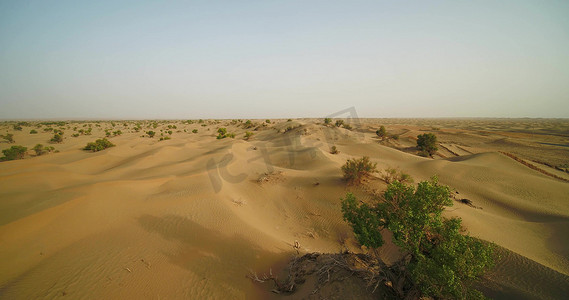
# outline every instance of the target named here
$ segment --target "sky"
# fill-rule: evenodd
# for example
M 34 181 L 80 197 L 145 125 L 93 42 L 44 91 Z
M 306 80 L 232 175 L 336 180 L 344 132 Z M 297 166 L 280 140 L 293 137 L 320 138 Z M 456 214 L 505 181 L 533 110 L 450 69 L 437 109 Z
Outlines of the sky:
M 569 118 L 569 1 L 418 1 L 144 1 L 49 1 L 0 1 L 0 119 L 155 119 L 323 117 L 352 106 L 360 117 L 528 117 Z

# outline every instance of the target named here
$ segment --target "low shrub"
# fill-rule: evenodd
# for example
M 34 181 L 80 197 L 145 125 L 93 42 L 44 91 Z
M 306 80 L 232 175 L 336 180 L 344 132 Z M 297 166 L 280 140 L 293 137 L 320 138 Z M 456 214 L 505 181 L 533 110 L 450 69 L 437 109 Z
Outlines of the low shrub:
M 55 147 L 51 146 L 45 146 L 45 147 L 41 144 L 37 144 L 31 149 L 34 150 L 36 152 L 36 156 L 38 156 L 51 152 L 56 152 Z
M 228 137 L 226 136 L 227 132 L 227 129 L 225 128 L 219 128 L 217 132 L 218 132 L 217 140 L 218 139 L 222 139 Z
M 192 132 L 193 133 L 195 134 L 199 132 L 198 131 L 197 129 L 193 129 Z
M 62 143 L 63 141 L 62 133 L 56 133 L 50 140 L 50 142 L 55 143 Z
M 37 134 L 38 132 L 34 129 L 33 128 L 30 132 L 30 134 Z
M 245 140 L 249 140 L 251 137 L 252 135 L 253 137 L 254 133 L 247 131 L 246 130 L 244 138 Z
M 382 179 L 388 184 L 390 184 L 396 181 L 403 183 L 412 183 L 413 181 L 412 177 L 408 174 L 404 173 L 401 171 L 394 168 L 388 168 L 383 171 L 382 175 Z
M 105 138 L 101 139 L 97 139 L 95 142 L 91 142 L 86 145 L 83 149 L 84 150 L 88 150 L 94 152 L 102 151 L 103 150 L 112 147 L 116 146 L 115 145 Z
M 346 163 L 341 167 L 344 175 L 344 179 L 351 184 L 360 184 L 364 177 L 368 176 L 372 173 L 377 171 L 376 164 L 369 161 L 369 157 L 365 156 L 359 159 L 348 159 Z
M 336 146 L 332 146 L 331 149 L 330 153 L 333 154 L 337 154 L 340 152 L 338 151 Z
M 2 150 L 4 157 L 2 157 L 2 160 L 10 160 L 23 159 L 27 151 L 27 147 L 19 146 L 15 145 L 17 146 L 11 146 L 10 148 Z

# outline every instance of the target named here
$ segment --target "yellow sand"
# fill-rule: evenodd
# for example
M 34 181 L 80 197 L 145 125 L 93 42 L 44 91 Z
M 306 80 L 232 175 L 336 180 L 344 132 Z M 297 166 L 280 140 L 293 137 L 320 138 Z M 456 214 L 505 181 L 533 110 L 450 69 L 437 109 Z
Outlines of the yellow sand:
M 502 146 L 491 143 L 489 136 L 476 136 L 474 130 L 447 126 L 446 134 L 454 136 L 443 141 L 445 147 L 435 159 L 420 157 L 412 153 L 413 137 L 429 129 L 419 124 L 389 124 L 387 130 L 404 132 L 399 141 L 380 143 L 374 132 L 381 120 L 365 120 L 353 130 L 323 127 L 322 120 L 274 121 L 260 128 L 249 141 L 243 140 L 244 128 L 226 121 L 190 125 L 177 121 L 162 122 L 157 129 L 143 128 L 159 132 L 155 138 L 141 137 L 143 132 L 134 132 L 132 121 L 126 129 L 120 121 L 115 129 L 123 130 L 123 135 L 109 139 L 118 146 L 96 153 L 80 150 L 86 143 L 105 136 L 103 129 L 112 128 L 110 122 L 92 123 L 93 135 L 74 138 L 72 129 L 65 129 L 64 143 L 52 145 L 61 152 L 0 163 L 0 299 L 70 298 L 109 299 L 158 299 L 162 298 L 233 299 L 267 298 L 271 294 L 245 277 L 249 270 L 261 272 L 282 264 L 295 253 L 294 242 L 299 241 L 301 252 L 336 252 L 342 249 L 340 241 L 347 236 L 347 248 L 359 251 L 349 228 L 342 219 L 339 198 L 353 190 L 362 200 L 371 197 L 366 190 L 386 188 L 377 177 L 362 187 L 348 187 L 341 179 L 340 166 L 349 158 L 367 155 L 382 169 L 396 167 L 410 174 L 418 181 L 437 175 L 441 182 L 457 190 L 457 197 L 470 199 L 478 209 L 457 202 L 446 214 L 461 217 L 472 235 L 494 242 L 544 267 L 540 269 L 569 275 L 569 183 L 547 176 L 497 152 Z M 17 145 L 32 147 L 39 142 L 47 146 L 51 133 L 28 134 L 32 126 L 16 132 L 4 124 L 0 132 L 13 132 Z M 160 129 L 167 131 L 167 124 L 176 125 L 171 140 L 159 141 Z M 215 139 L 218 127 L 227 127 L 237 138 Z M 512 141 L 533 145 L 527 138 L 508 137 Z M 561 148 L 552 152 L 555 159 L 564 160 Z M 338 146 L 339 154 L 329 154 L 331 144 Z M 525 263 L 514 263 L 523 274 Z M 283 134 L 288 126 L 301 126 Z M 10 147 L 8 143 L 0 143 L 1 150 Z M 393 250 L 386 248 L 383 253 L 388 257 Z M 568 174 L 551 168 L 561 177 Z M 540 285 L 533 288 L 539 296 Z M 543 146 L 546 159 L 548 148 Z

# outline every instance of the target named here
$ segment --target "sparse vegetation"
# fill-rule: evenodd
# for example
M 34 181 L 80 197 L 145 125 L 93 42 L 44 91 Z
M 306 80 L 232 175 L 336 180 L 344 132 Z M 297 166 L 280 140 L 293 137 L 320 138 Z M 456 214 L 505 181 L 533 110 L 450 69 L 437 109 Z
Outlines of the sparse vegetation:
M 195 134 L 199 132 L 198 131 L 197 129 L 193 129 L 192 132 L 193 133 Z
M 435 135 L 431 133 L 426 133 L 417 136 L 417 147 L 420 151 L 420 155 L 425 156 L 432 156 L 438 149 L 436 145 L 437 143 L 437 139 Z
M 146 134 L 151 138 L 153 138 L 155 136 L 156 132 L 152 131 L 147 131 Z
M 247 131 L 246 130 L 244 138 L 245 140 L 249 140 L 254 134 L 254 133 Z
M 335 126 L 338 127 L 342 127 L 340 126 L 344 125 L 344 121 L 342 120 L 338 120 L 335 122 Z
M 412 183 L 413 181 L 412 177 L 408 174 L 404 173 L 400 170 L 393 168 L 388 168 L 384 170 L 382 174 L 382 178 L 386 183 L 390 184 L 396 181 L 404 183 L 409 182 L 407 183 Z
M 160 137 L 159 141 L 168 140 L 172 139 L 170 138 L 172 137 L 166 136 L 164 137 Z
M 5 135 L 0 136 L 9 143 L 13 143 L 15 142 L 13 136 L 13 134 L 9 133 L 8 133 Z
M 342 210 L 344 218 L 351 226 L 359 243 L 373 249 L 380 247 L 384 242 L 381 232 L 382 228 L 391 231 L 393 242 L 403 250 L 406 256 L 396 265 L 396 273 L 400 274 L 391 285 L 400 298 L 416 298 L 425 297 L 433 299 L 480 299 L 484 296 L 473 288 L 473 283 L 495 264 L 494 246 L 463 234 L 460 217 L 448 219 L 441 216 L 445 206 L 451 206 L 450 190 L 447 186 L 439 185 L 435 176 L 432 180 L 419 183 L 417 187 L 396 181 L 390 184 L 383 195 L 384 201 L 377 201 L 371 204 L 360 203 L 352 193 L 348 193 L 342 201 Z
M 265 123 L 266 122 L 268 124 L 272 123 L 271 122 L 270 119 L 266 119 Z
M 250 120 L 247 120 L 244 124 L 244 128 L 249 129 L 247 128 L 251 128 L 255 126 Z
M 371 162 L 367 156 L 365 156 L 359 159 L 348 159 L 347 161 L 341 168 L 343 172 L 344 179 L 351 184 L 359 184 L 367 176 L 377 171 L 376 164 Z
M 88 150 L 94 152 L 102 151 L 103 150 L 112 147 L 116 146 L 115 145 L 105 138 L 101 139 L 97 139 L 95 142 L 91 142 L 86 145 L 83 149 L 84 150 Z
M 331 124 L 332 120 L 331 118 L 325 118 L 324 120 L 324 124 L 328 125 Z
M 37 130 L 33 129 L 30 131 L 30 134 L 37 134 L 38 133 Z
M 23 159 L 27 151 L 27 147 L 17 145 L 15 146 L 11 146 L 10 148 L 2 150 L 4 157 L 0 158 L 3 160 L 10 160 Z

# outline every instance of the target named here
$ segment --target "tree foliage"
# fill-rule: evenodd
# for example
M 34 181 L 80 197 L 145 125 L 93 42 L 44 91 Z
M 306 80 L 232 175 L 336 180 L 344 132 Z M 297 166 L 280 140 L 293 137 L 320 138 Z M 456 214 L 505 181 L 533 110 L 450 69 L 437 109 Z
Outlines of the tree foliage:
M 352 184 L 357 184 L 361 183 L 362 179 L 366 176 L 370 175 L 372 173 L 377 171 L 376 166 L 378 164 L 370 162 L 369 157 L 365 156 L 359 159 L 348 159 L 346 163 L 342 167 L 343 174 L 345 180 Z
M 431 133 L 426 133 L 417 136 L 417 148 L 423 153 L 427 154 L 431 156 L 438 150 L 437 143 L 437 139 L 435 135 Z
M 373 208 L 364 203 L 358 204 L 355 196 L 351 193 L 347 193 L 345 198 L 341 201 L 343 216 L 344 220 L 350 224 L 359 243 L 368 247 L 377 248 L 383 245 L 384 241 L 380 231 L 380 228 L 385 225 L 377 216 Z
M 380 231 L 386 227 L 393 235 L 392 241 L 404 251 L 410 259 L 404 269 L 422 295 L 439 299 L 464 299 L 483 298 L 481 293 L 472 288 L 472 283 L 494 264 L 494 246 L 462 234 L 461 219 L 457 218 L 449 219 L 442 217 L 443 207 L 452 205 L 450 198 L 450 188 L 439 184 L 435 176 L 432 180 L 419 183 L 417 187 L 396 181 L 390 184 L 384 194 L 384 201 L 371 205 L 358 202 L 352 194 L 348 193 L 342 201 L 342 211 L 345 219 L 352 227 L 359 243 L 368 247 L 377 248 L 383 244 Z

